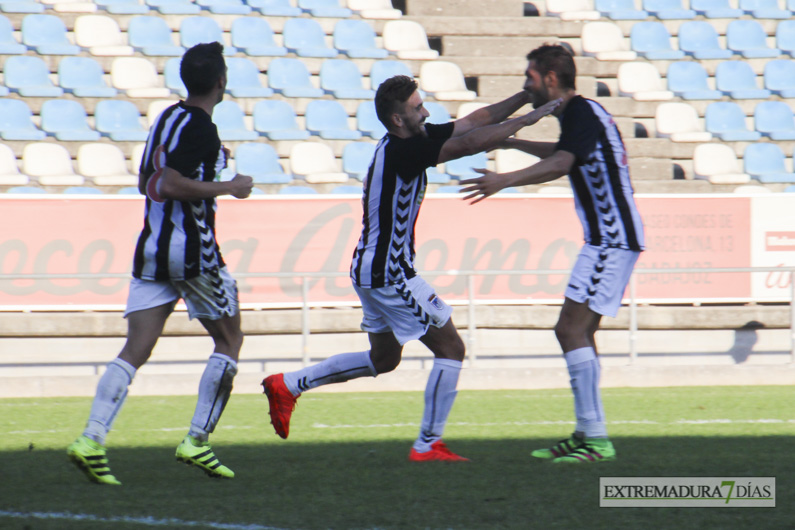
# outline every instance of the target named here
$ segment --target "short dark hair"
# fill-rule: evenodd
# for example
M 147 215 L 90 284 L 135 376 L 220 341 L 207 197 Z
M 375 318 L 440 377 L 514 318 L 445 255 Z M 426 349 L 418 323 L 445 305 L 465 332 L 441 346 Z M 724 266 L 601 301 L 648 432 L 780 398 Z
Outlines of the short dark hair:
M 403 75 L 396 75 L 386 80 L 378 87 L 375 98 L 375 102 L 376 114 L 380 122 L 388 129 L 392 127 L 390 117 L 399 110 L 398 105 L 405 103 L 418 88 L 417 82 L 413 78 Z
M 221 77 L 226 76 L 226 67 L 223 55 L 223 45 L 218 42 L 196 44 L 183 55 L 180 65 L 180 76 L 189 94 L 202 96 L 209 93 Z
M 555 72 L 561 89 L 576 89 L 576 67 L 571 53 L 566 47 L 559 45 L 545 44 L 530 52 L 527 56 L 527 61 L 535 61 L 535 68 L 539 73 L 543 77 L 551 71 Z

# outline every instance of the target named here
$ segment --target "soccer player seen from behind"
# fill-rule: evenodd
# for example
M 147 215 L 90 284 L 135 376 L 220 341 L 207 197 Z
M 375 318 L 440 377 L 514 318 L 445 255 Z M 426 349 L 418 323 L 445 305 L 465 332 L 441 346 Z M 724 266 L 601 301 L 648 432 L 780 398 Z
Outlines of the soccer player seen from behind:
M 576 68 L 571 54 L 561 45 L 544 45 L 529 53 L 525 87 L 532 95 L 534 107 L 540 107 L 550 100 L 562 98 L 563 103 L 553 112 L 559 118 L 561 133 L 557 143 L 528 141 L 512 138 L 502 143 L 500 147 L 519 149 L 543 159 L 534 165 L 512 172 L 500 174 L 478 169 L 483 176 L 462 181 L 465 199 L 476 203 L 507 187 L 549 182 L 568 174 L 574 194 L 575 208 L 583 226 L 585 243 L 574 265 L 555 332 L 567 363 L 575 403 L 576 427 L 572 436 L 550 448 L 533 451 L 531 456 L 559 463 L 595 462 L 615 459 L 616 451 L 608 437 L 599 386 L 601 369 L 594 340 L 602 315 L 615 317 L 634 266 L 644 246 L 643 224 L 635 204 L 625 148 L 613 118 L 601 105 L 577 94 L 575 88 Z
M 227 153 L 221 144 L 216 127 L 211 120 L 213 108 L 222 100 L 226 85 L 226 70 L 222 46 L 218 43 L 196 45 L 185 53 L 181 61 L 180 75 L 188 91 L 188 97 L 163 111 L 150 131 L 139 173 L 139 191 L 146 196 L 144 226 L 135 249 L 133 270 L 125 315 L 128 321 L 127 340 L 117 358 L 109 363 L 99 382 L 85 430 L 66 450 L 69 457 L 92 482 L 113 485 L 121 484 L 111 473 L 106 454 L 105 439 L 125 399 L 136 372 L 148 359 L 177 301 L 183 298 L 191 319 L 198 318 L 214 341 L 214 348 L 199 383 L 198 400 L 188 433 L 176 450 L 176 460 L 198 467 L 212 477 L 233 478 L 234 472 L 219 462 L 208 442 L 231 393 L 239 352 L 243 342 L 236 283 L 226 269 L 215 235 L 216 197 L 223 195 L 245 198 L 252 192 L 252 177 L 237 175 L 230 181 L 222 182 L 215 180 L 225 166 Z
M 269 401 L 271 420 L 277 435 L 288 438 L 290 419 L 297 399 L 303 392 L 319 386 L 367 376 L 372 377 L 394 370 L 400 364 L 403 347 L 410 340 L 418 339 L 429 348 L 435 357 L 425 392 L 425 407 L 419 435 L 409 453 L 410 461 L 463 461 L 468 460 L 451 452 L 441 440 L 445 424 L 457 393 L 456 388 L 465 352 L 464 345 L 451 319 L 452 310 L 415 271 L 414 228 L 427 185 L 426 168 L 493 147 L 525 126 L 532 125 L 555 108 L 560 101 L 550 102 L 529 113 L 510 120 L 505 119 L 529 102 L 529 94 L 524 91 L 453 122 L 437 125 L 424 123 L 429 116 L 414 80 L 406 76 L 395 76 L 383 82 L 378 88 L 375 99 L 377 116 L 388 132 L 378 143 L 364 183 L 362 233 L 353 255 L 350 276 L 363 308 L 362 329 L 368 333 L 370 347 L 368 351 L 338 354 L 319 363 L 296 371 L 269 376 L 262 382 Z

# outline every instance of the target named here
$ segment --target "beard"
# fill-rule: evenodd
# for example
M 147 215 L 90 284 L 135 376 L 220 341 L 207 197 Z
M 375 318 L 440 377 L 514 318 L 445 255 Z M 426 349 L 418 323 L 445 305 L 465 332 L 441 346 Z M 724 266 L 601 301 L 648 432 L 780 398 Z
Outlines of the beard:
M 536 109 L 542 106 L 550 101 L 549 97 L 545 89 L 544 91 L 535 91 L 531 93 L 533 98 L 532 103 L 533 108 Z

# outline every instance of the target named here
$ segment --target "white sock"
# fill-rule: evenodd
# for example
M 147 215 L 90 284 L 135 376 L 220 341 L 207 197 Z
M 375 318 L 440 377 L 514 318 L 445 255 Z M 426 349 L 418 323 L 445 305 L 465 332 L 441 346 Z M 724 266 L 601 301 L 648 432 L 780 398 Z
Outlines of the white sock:
M 207 441 L 209 433 L 213 432 L 228 401 L 233 387 L 233 380 L 238 370 L 236 362 L 225 354 L 215 352 L 210 357 L 199 384 L 198 398 L 196 408 L 188 434 L 201 441 Z
M 453 360 L 435 358 L 433 366 L 425 390 L 425 406 L 419 436 L 412 446 L 419 453 L 430 451 L 432 444 L 441 438 L 449 414 L 452 408 L 457 392 L 456 388 L 463 362 Z
M 302 392 L 327 384 L 343 382 L 353 379 L 366 376 L 375 377 L 377 373 L 371 361 L 369 351 L 361 351 L 334 355 L 316 364 L 292 372 L 284 373 L 284 384 L 294 396 L 299 396 Z
M 128 391 L 128 387 L 131 383 L 136 373 L 136 369 L 126 361 L 116 358 L 107 365 L 106 370 L 99 381 L 87 424 L 83 435 L 94 440 L 100 444 L 105 446 L 105 439 L 114 421 L 126 398 Z
M 575 431 L 584 433 L 586 438 L 606 438 L 607 436 L 604 411 L 599 388 L 600 372 L 600 364 L 595 352 L 591 346 L 570 351 L 565 354 L 568 370 L 571 378 L 570 382 L 574 396 L 575 412 L 577 423 Z

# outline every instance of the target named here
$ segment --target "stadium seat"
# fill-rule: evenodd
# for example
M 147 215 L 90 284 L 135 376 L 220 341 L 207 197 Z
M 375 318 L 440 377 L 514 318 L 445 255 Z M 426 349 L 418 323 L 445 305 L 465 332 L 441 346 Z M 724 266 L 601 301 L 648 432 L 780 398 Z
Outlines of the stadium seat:
M 176 103 L 176 100 L 166 99 L 161 100 L 154 100 L 149 102 L 146 115 L 146 122 L 149 129 L 155 123 L 157 119 L 164 110 Z
M 297 0 L 297 5 L 305 12 L 309 13 L 312 17 L 325 18 L 346 18 L 352 16 L 352 10 L 342 6 L 338 0 Z
M 6 190 L 6 193 L 15 194 L 47 194 L 47 190 L 33 186 L 26 186 L 15 186 L 10 188 Z
M 77 97 L 110 98 L 114 97 L 118 91 L 114 88 L 108 86 L 104 80 L 104 75 L 101 65 L 94 59 L 87 57 L 63 57 L 58 65 L 58 81 L 60 86 L 64 91 Z
M 368 142 L 351 142 L 346 144 L 343 150 L 342 157 L 343 171 L 353 178 L 363 181 L 369 170 L 375 150 L 376 144 Z
M 768 187 L 758 184 L 747 184 L 738 186 L 732 190 L 732 193 L 742 195 L 746 195 L 769 194 L 774 192 Z
M 346 59 L 329 59 L 322 62 L 319 78 L 321 88 L 338 99 L 373 99 L 376 91 L 363 88 L 362 76 L 357 65 L 353 61 Z
M 130 19 L 127 31 L 129 43 L 135 49 L 148 56 L 169 56 L 180 57 L 185 53 L 185 48 L 174 43 L 171 29 L 163 18 L 156 16 L 137 16 Z
M 149 12 L 149 6 L 142 3 L 138 0 L 92 0 L 98 7 L 112 14 L 132 15 L 141 14 L 145 14 Z
M 790 58 L 795 57 L 795 20 L 785 20 L 778 23 L 776 27 L 776 47 L 784 53 L 788 54 Z M 795 4 L 795 0 L 793 0 L 793 4 Z
M 227 100 L 221 102 L 214 107 L 212 117 L 213 122 L 216 124 L 219 136 L 222 141 L 247 141 L 256 140 L 259 136 L 257 132 L 250 130 L 246 127 L 244 116 L 244 112 L 238 104 L 232 100 Z
M 683 58 L 685 54 L 682 50 L 674 50 L 671 45 L 671 36 L 668 30 L 661 22 L 653 21 L 643 21 L 633 24 L 630 34 L 631 49 L 640 55 L 650 60 L 675 60 Z
M 131 172 L 135 174 L 139 174 L 140 170 L 141 162 L 145 151 L 146 145 L 145 143 L 139 143 L 134 145 L 131 152 L 130 161 Z
M 375 139 L 379 139 L 384 136 L 387 132 L 383 124 L 378 120 L 375 109 L 374 101 L 365 101 L 358 104 L 356 115 L 357 129 L 365 135 Z
M 242 50 L 247 56 L 271 56 L 275 57 L 287 55 L 287 48 L 277 45 L 274 38 L 274 33 L 266 18 L 258 17 L 238 17 L 233 20 L 230 33 L 232 45 L 238 49 Z
M 694 151 L 693 159 L 695 178 L 700 179 L 705 179 L 714 184 L 745 184 L 750 181 L 750 177 L 747 173 L 743 173 L 734 151 L 730 146 L 720 143 L 707 143 L 698 145 Z
M 302 12 L 301 9 L 292 5 L 289 0 L 247 0 L 247 4 L 252 8 L 257 10 L 264 15 L 269 16 L 291 17 L 300 16 Z
M 11 148 L 4 144 L 0 144 L 0 185 L 5 186 L 20 186 L 28 184 L 29 180 L 28 176 L 20 173 L 16 157 Z
M 795 140 L 795 119 L 792 108 L 784 102 L 780 101 L 762 101 L 755 106 L 754 113 L 754 126 L 755 130 L 775 141 L 791 140 Z
M 778 57 L 782 51 L 776 48 L 772 48 L 767 45 L 767 36 L 761 24 L 757 21 L 752 19 L 748 20 L 734 20 L 727 25 L 726 36 L 727 48 L 741 55 L 746 58 L 771 58 Z
M 336 194 L 357 195 L 361 196 L 363 192 L 363 188 L 362 185 L 349 184 L 345 184 L 334 187 L 331 191 L 330 194 Z
M 400 10 L 393 7 L 391 0 L 348 0 L 347 7 L 358 14 L 361 18 L 368 19 L 394 19 L 401 18 L 402 14 Z
M 679 49 L 698 60 L 713 59 L 727 59 L 733 56 L 733 52 L 721 47 L 716 29 L 709 22 L 701 21 L 686 21 L 679 26 L 678 37 Z
M 102 186 L 137 186 L 138 176 L 133 174 L 128 171 L 126 160 L 120 148 L 110 143 L 88 143 L 80 146 L 77 153 L 77 166 L 79 174 L 92 180 L 95 185 Z
M 59 141 L 98 141 L 101 134 L 91 129 L 88 124 L 86 111 L 81 104 L 73 100 L 51 99 L 45 101 L 42 105 L 40 114 L 41 120 L 41 129 L 52 135 Z
M 279 161 L 278 155 L 272 146 L 258 142 L 254 143 L 241 143 L 235 151 L 236 173 L 251 176 L 256 184 L 286 184 L 293 180 L 292 174 L 286 174 Z
M 25 97 L 60 97 L 63 93 L 63 89 L 54 85 L 50 79 L 49 69 L 43 59 L 35 56 L 11 56 L 6 59 L 3 70 L 4 83 L 8 89 Z
M 180 44 L 186 48 L 190 48 L 197 44 L 213 42 L 219 42 L 224 45 L 224 55 L 229 56 L 234 56 L 237 52 L 236 48 L 224 44 L 223 32 L 216 19 L 214 18 L 202 16 L 191 16 L 183 18 L 180 24 Z
M 787 19 L 792 16 L 792 12 L 780 8 L 778 0 L 739 0 L 739 9 L 750 15 L 755 19 Z
M 145 141 L 148 135 L 148 130 L 141 125 L 141 116 L 135 104 L 126 100 L 118 100 L 107 99 L 98 102 L 95 108 L 95 129 L 115 141 Z
M 151 60 L 143 57 L 120 57 L 114 59 L 111 66 L 111 83 L 114 88 L 125 92 L 129 98 L 166 98 L 172 93 L 169 89 L 161 85 L 162 81 L 158 74 L 154 64 Z
M 340 171 L 331 147 L 324 143 L 314 142 L 300 142 L 293 145 L 290 152 L 290 167 L 293 174 L 309 183 L 345 183 L 348 179 L 348 174 Z
M 300 60 L 293 58 L 276 58 L 270 61 L 268 68 L 268 80 L 269 86 L 277 92 L 287 97 L 312 98 L 323 96 L 324 92 L 321 88 L 317 88 L 312 84 L 310 75 L 308 69 Z
M 709 87 L 708 80 L 708 75 L 701 63 L 693 61 L 680 61 L 670 63 L 667 72 L 667 76 L 668 89 L 681 98 L 689 100 L 700 100 L 721 99 L 722 93 L 718 90 L 714 90 Z
M 582 47 L 584 55 L 594 57 L 599 60 L 622 61 L 635 60 L 637 57 L 637 53 L 631 50 L 628 41 L 623 35 L 621 28 L 613 22 L 600 22 L 586 23 L 583 27 L 581 37 Z
M 32 14 L 23 17 L 21 27 L 21 39 L 23 44 L 42 55 L 77 55 L 81 49 L 68 40 L 66 27 L 61 19 L 55 15 L 41 14 Z
M 647 11 L 637 9 L 633 0 L 594 0 L 595 9 L 605 17 L 612 20 L 641 20 L 646 19 L 649 15 Z
M 299 128 L 295 111 L 291 105 L 285 101 L 274 99 L 258 101 L 255 105 L 253 111 L 253 124 L 254 130 L 264 135 L 270 140 L 303 140 L 311 136 L 308 131 Z
M 47 186 L 79 186 L 84 184 L 84 178 L 75 173 L 69 153 L 66 148 L 56 143 L 34 142 L 26 145 L 23 150 L 23 172 L 33 178 L 37 179 L 40 185 Z
M 546 0 L 546 15 L 557 17 L 564 21 L 598 20 L 601 15 L 599 11 L 595 10 L 593 0 Z
M 311 18 L 290 18 L 284 24 L 282 33 L 285 47 L 291 52 L 301 57 L 328 58 L 332 58 L 338 56 L 338 51 L 334 48 L 328 46 L 325 39 L 325 33 L 323 29 L 317 21 Z
M 788 59 L 777 59 L 766 62 L 764 69 L 764 84 L 765 88 L 783 98 L 795 98 L 795 61 Z
M 757 77 L 749 64 L 744 61 L 723 61 L 717 65 L 715 76 L 716 84 L 716 88 L 733 99 L 767 99 L 771 94 L 770 90 L 758 88 Z
M 472 102 L 465 102 L 460 104 L 456 110 L 456 118 L 459 119 L 464 117 L 484 107 L 488 106 L 488 104 L 481 102 L 474 101 Z
M 139 191 L 137 186 L 126 186 L 118 189 L 117 194 L 122 195 L 130 195 L 135 196 L 140 195 L 140 191 Z
M 187 96 L 187 90 L 180 76 L 180 58 L 175 57 L 167 60 L 165 64 L 163 74 L 165 86 L 172 92 L 177 94 L 183 98 Z
M 452 62 L 438 60 L 440 61 L 431 61 L 423 63 L 420 68 L 420 88 L 425 91 L 433 95 L 436 100 L 443 101 L 472 101 L 477 97 L 477 93 L 467 88 L 462 70 L 458 65 Z
M 442 185 L 437 188 L 432 192 L 439 194 L 458 194 L 463 187 L 459 185 Z
M 250 59 L 243 57 L 231 57 L 226 59 L 227 71 L 227 82 L 226 91 L 230 93 L 234 98 L 265 98 L 273 95 L 273 90 L 267 87 L 262 84 L 260 71 L 256 64 Z
M 486 168 L 488 160 L 485 152 L 481 152 L 473 155 L 466 156 L 458 159 L 447 161 L 445 164 L 445 172 L 455 179 L 459 180 L 482 176 L 473 170 L 476 168 Z
M 342 53 L 352 58 L 366 58 L 381 59 L 388 56 L 387 50 L 380 48 L 376 45 L 376 37 L 374 29 L 366 21 L 351 19 L 339 20 L 335 25 L 333 35 L 333 46 Z
M 653 16 L 661 20 L 676 19 L 694 19 L 697 13 L 693 10 L 684 8 L 681 0 L 642 0 L 643 9 Z
M 638 101 L 661 101 L 673 99 L 674 95 L 670 90 L 666 90 L 665 86 L 656 67 L 652 64 L 648 62 L 628 62 L 623 64 L 619 67 L 617 78 L 619 95 L 624 96 L 628 96 Z
M 7 17 L 0 15 L 0 54 L 5 55 L 15 55 L 24 54 L 27 48 L 18 42 L 14 36 L 14 31 L 10 21 Z
M 495 170 L 500 173 L 506 172 L 510 172 L 526 168 L 533 165 L 539 161 L 539 157 L 529 154 L 517 149 L 496 149 L 494 153 Z
M 249 15 L 253 9 L 242 0 L 197 0 L 197 4 L 206 9 L 211 13 L 222 15 Z
M 101 195 L 104 193 L 102 191 L 96 188 L 87 186 L 69 186 L 71 187 L 64 188 L 63 191 L 64 194 L 75 195 Z
M 41 140 L 45 138 L 46 134 L 35 126 L 32 116 L 31 110 L 25 101 L 21 99 L 4 98 L 0 100 L 0 137 L 4 140 Z
M 430 114 L 426 121 L 433 124 L 444 124 L 451 121 L 451 115 L 443 105 L 439 103 L 431 101 L 425 101 L 424 106 L 429 113 Z
M 430 48 L 425 30 L 419 23 L 413 21 L 403 20 L 389 20 L 384 25 L 382 36 L 384 48 L 396 56 L 400 59 L 429 60 L 438 58 L 439 52 Z
M 675 142 L 709 142 L 712 138 L 712 134 L 705 131 L 703 126 L 700 122 L 696 109 L 692 105 L 682 102 L 667 102 L 659 105 L 656 110 L 655 119 L 656 136 L 662 138 L 669 138 Z
M 690 8 L 694 10 L 699 15 L 709 18 L 719 18 L 732 19 L 739 18 L 743 14 L 742 10 L 731 7 L 730 0 L 690 0 Z
M 0 11 L 8 13 L 31 13 L 35 14 L 44 12 L 45 6 L 36 0 L 7 0 L 0 3 Z
M 337 140 L 357 140 L 361 138 L 362 134 L 360 131 L 351 129 L 348 123 L 348 116 L 343 106 L 338 102 L 334 100 L 313 100 L 308 103 L 305 111 L 306 129 L 313 134 L 318 134 L 322 139 Z
M 195 4 L 190 0 L 146 0 L 146 4 L 157 11 L 162 14 L 179 15 L 195 15 L 201 12 L 201 7 Z M 211 40 L 204 42 L 213 42 Z
M 373 90 L 377 90 L 381 83 L 387 79 L 396 75 L 405 75 L 412 78 L 414 77 L 408 65 L 400 61 L 394 60 L 382 60 L 373 62 L 370 72 L 370 85 Z
M 303 185 L 292 185 L 288 186 L 285 186 L 279 189 L 278 193 L 281 195 L 313 195 L 318 194 L 317 190 L 311 187 Z
M 439 164 L 439 165 L 427 168 L 426 170 L 427 182 L 430 184 L 447 184 L 452 181 L 452 177 L 441 169 L 444 167 L 444 164 Z
M 763 183 L 795 183 L 795 173 L 787 171 L 785 159 L 785 155 L 777 143 L 768 142 L 750 143 L 745 149 L 743 154 L 744 170 L 753 178 Z
M 128 56 L 133 55 L 134 51 L 132 47 L 127 45 L 127 41 L 115 19 L 105 15 L 83 15 L 77 17 L 74 23 L 74 34 L 76 45 L 88 50 L 91 55 L 100 56 Z
M 745 114 L 741 107 L 736 103 L 728 101 L 723 101 L 711 103 L 707 106 L 705 112 L 705 130 L 724 141 L 755 141 L 761 138 L 761 134 L 757 131 L 749 130 L 746 120 Z

